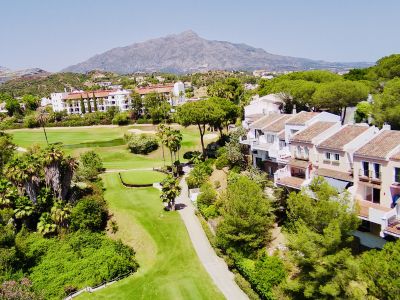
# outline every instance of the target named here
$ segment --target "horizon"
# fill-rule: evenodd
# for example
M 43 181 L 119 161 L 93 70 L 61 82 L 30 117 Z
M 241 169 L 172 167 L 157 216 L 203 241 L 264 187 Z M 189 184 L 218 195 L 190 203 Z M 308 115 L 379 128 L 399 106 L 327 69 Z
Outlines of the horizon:
M 277 3 L 270 1 L 240 1 L 231 3 L 224 0 L 213 3 L 209 1 L 184 1 L 175 0 L 167 3 L 159 2 L 155 4 L 133 3 L 123 0 L 115 1 L 110 8 L 108 1 L 85 1 L 53 2 L 49 0 L 34 3 L 26 0 L 0 3 L 0 8 L 6 14 L 0 21 L 0 26 L 5 29 L 0 32 L 0 38 L 3 42 L 0 52 L 0 66 L 15 70 L 31 68 L 40 68 L 51 72 L 55 72 L 117 47 L 121 47 L 191 30 L 204 39 L 222 41 L 238 44 L 245 44 L 273 54 L 334 62 L 375 62 L 381 57 L 400 52 L 400 40 L 392 38 L 397 34 L 396 12 L 400 10 L 400 3 L 389 0 L 379 3 L 365 3 L 359 0 L 348 3 L 344 0 L 333 3 L 320 3 L 315 0 L 303 4 L 288 0 Z M 29 15 L 25 13 L 21 19 L 21 11 L 29 11 Z

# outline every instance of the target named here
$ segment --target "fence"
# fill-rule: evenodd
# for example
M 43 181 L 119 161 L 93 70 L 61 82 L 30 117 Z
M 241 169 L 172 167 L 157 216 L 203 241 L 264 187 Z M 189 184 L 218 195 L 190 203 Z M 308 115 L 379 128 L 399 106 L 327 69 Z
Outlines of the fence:
M 129 276 L 130 275 L 135 272 L 131 272 L 127 273 L 117 277 L 116 278 L 109 281 L 104 281 L 101 283 L 93 287 L 86 287 L 80 290 L 75 292 L 68 295 L 64 300 L 70 300 L 76 297 L 84 292 L 88 292 L 91 293 L 101 289 Z

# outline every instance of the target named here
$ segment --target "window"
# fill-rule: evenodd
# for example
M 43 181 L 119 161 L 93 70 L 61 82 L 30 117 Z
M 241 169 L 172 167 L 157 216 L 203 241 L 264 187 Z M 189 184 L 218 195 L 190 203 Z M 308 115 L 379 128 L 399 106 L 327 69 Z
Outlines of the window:
M 376 163 L 374 163 L 374 173 L 373 171 L 374 178 L 379 179 L 380 179 L 381 176 L 379 175 L 381 174 L 380 169 L 380 164 Z
M 297 155 L 300 156 L 302 151 L 301 147 L 299 146 L 297 146 L 296 149 Z
M 267 134 L 267 143 L 274 143 L 274 140 L 275 136 L 270 134 Z
M 366 186 L 365 189 L 365 200 L 378 204 L 380 203 L 380 189 L 378 189 Z
M 285 141 L 282 141 L 282 139 L 279 143 L 279 149 L 282 150 L 285 146 L 286 148 L 286 144 Z
M 362 164 L 362 168 L 363 166 L 362 172 L 363 176 L 369 177 L 369 162 L 363 161 Z
M 331 153 L 330 152 L 326 152 L 325 154 L 325 158 L 328 160 L 332 159 L 331 158 Z
M 394 168 L 395 170 L 395 176 L 394 180 L 396 183 L 400 183 L 400 168 Z
M 304 147 L 304 152 L 306 157 L 307 155 L 307 158 L 309 154 L 309 150 L 308 147 Z
M 340 158 L 339 154 L 335 153 L 337 154 L 334 154 L 335 161 L 339 161 L 340 159 Z

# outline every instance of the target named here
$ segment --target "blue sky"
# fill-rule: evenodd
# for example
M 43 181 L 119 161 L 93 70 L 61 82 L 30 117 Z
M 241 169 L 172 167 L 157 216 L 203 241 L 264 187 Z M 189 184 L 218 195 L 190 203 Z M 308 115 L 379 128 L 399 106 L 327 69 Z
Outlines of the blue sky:
M 167 1 L 81 0 L 0 0 L 0 66 L 16 69 L 32 67 L 40 67 L 50 71 L 57 71 L 72 64 L 80 62 L 94 55 L 118 46 L 123 46 L 153 38 L 192 29 L 201 36 L 208 39 L 245 43 L 272 53 L 332 61 L 374 61 L 383 56 L 394 53 L 400 53 L 399 24 L 400 1 L 347 0 L 301 0 L 295 1 L 283 0 L 277 1 L 263 0 L 171 0 Z

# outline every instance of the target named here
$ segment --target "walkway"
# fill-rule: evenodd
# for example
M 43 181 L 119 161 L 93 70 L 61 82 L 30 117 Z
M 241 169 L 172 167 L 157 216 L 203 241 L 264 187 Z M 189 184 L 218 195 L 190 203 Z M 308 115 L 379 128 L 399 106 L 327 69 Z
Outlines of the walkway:
M 188 196 L 188 187 L 185 180 L 183 179 L 180 184 L 182 191 L 180 196 L 176 200 L 176 204 L 180 203 L 187 206 L 179 211 L 179 212 L 184 222 L 193 245 L 201 262 L 214 282 L 228 300 L 240 300 L 248 299 L 247 295 L 241 290 L 234 280 L 234 274 L 230 272 L 224 260 L 216 255 L 215 251 L 210 244 L 196 215 L 195 214 L 195 209 Z

